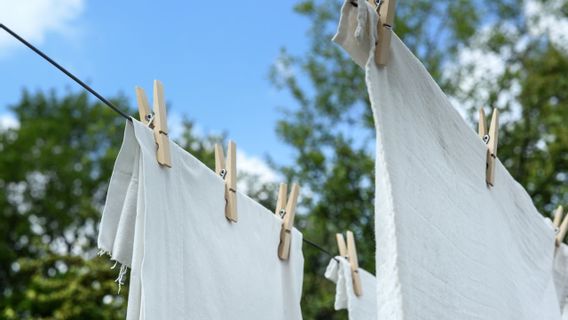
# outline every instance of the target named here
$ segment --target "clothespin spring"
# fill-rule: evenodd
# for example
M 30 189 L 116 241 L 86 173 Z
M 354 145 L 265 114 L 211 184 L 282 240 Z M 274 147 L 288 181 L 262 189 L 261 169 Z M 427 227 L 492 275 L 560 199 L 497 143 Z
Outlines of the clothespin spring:
M 152 110 L 152 112 L 146 115 L 145 114 L 145 119 L 147 122 L 147 126 L 150 128 L 154 127 L 153 126 L 153 122 L 155 118 L 155 114 Z
M 375 0 L 376 12 L 378 16 L 386 21 L 386 17 L 381 17 L 380 10 L 385 1 L 383 0 Z M 384 27 L 389 30 L 392 30 L 392 25 L 387 22 L 386 23 L 381 21 L 383 27 Z
M 157 161 L 160 165 L 171 168 L 172 164 L 171 161 L 170 148 L 168 136 L 168 131 L 166 109 L 163 86 L 160 81 L 156 80 L 154 81 L 153 100 L 153 112 L 151 112 L 146 94 L 142 88 L 138 87 L 135 88 L 140 120 L 153 130 L 155 140 L 157 147 L 156 153 Z
M 228 172 L 226 169 L 222 169 L 219 174 L 223 180 L 225 180 Z M 236 195 L 236 190 L 230 187 L 228 188 L 229 192 L 235 193 Z M 225 199 L 227 204 L 228 204 L 229 200 L 227 199 Z
M 376 0 L 375 3 L 377 11 L 376 9 L 376 11 L 379 12 L 379 10 L 383 2 L 382 0 Z

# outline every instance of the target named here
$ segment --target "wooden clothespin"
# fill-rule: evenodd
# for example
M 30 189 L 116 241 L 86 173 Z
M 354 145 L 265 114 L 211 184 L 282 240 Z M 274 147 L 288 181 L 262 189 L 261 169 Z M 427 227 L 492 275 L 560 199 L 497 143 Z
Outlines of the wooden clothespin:
M 562 219 L 563 213 L 563 207 L 559 206 L 556 211 L 555 214 L 554 220 L 554 224 L 558 229 L 558 230 L 555 241 L 557 248 L 563 242 L 565 237 L 568 230 L 568 215 L 566 215 L 559 226 L 556 224 L 559 224 L 561 219 Z
M 281 183 L 279 187 L 277 202 L 275 210 L 275 215 L 279 215 L 280 217 L 284 217 L 287 201 L 287 184 L 283 183 Z
M 487 131 L 485 114 L 482 107 L 479 112 L 479 118 L 478 133 L 481 139 L 487 144 L 486 169 L 486 182 L 490 187 L 494 186 L 494 174 L 495 170 L 498 140 L 499 113 L 497 109 L 495 108 L 492 115 L 489 131 Z
M 375 0 L 367 0 L 376 8 L 379 18 L 377 29 L 377 39 L 375 53 L 375 60 L 378 66 L 384 66 L 388 62 L 391 38 L 392 38 L 392 28 L 394 24 L 396 4 L 396 0 L 383 0 L 378 2 L 378 7 Z
M 150 111 L 147 97 L 143 89 L 139 87 L 135 87 L 140 119 L 140 121 L 152 128 L 153 128 L 155 141 L 157 146 L 157 160 L 160 165 L 171 167 L 171 161 L 167 122 L 166 109 L 163 86 L 161 82 L 157 80 L 154 81 L 153 113 Z
M 291 189 L 290 196 L 286 200 L 287 188 L 287 184 L 280 184 L 279 196 L 275 213 L 283 219 L 280 235 L 280 240 L 278 248 L 278 255 L 281 260 L 289 260 L 292 235 L 297 201 L 300 188 L 298 184 L 293 184 Z
M 555 211 L 553 218 L 553 225 L 556 227 L 554 228 L 559 228 L 564 214 L 563 206 L 559 206 Z
M 336 239 L 337 241 L 339 254 L 340 256 L 348 258 L 348 253 L 344 237 L 343 238 L 343 234 L 339 233 L 336 234 Z
M 351 231 L 347 231 L 347 247 L 345 244 L 344 236 L 340 233 L 336 234 L 336 237 L 340 256 L 346 257 L 350 263 L 352 278 L 354 292 L 356 296 L 362 296 L 362 287 L 358 269 L 359 269 L 357 252 L 353 233 Z
M 215 163 L 216 173 L 220 175 L 225 181 L 225 198 L 226 202 L 225 211 L 225 215 L 228 220 L 234 222 L 238 222 L 237 205 L 236 182 L 237 175 L 236 162 L 236 145 L 233 141 L 229 141 L 227 152 L 227 160 L 225 164 L 225 158 L 222 146 L 219 144 L 215 144 Z

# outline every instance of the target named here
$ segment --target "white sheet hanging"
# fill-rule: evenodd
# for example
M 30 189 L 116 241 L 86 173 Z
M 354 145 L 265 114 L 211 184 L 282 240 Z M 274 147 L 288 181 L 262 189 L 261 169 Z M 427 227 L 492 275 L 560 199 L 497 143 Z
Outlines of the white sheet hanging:
M 339 28 L 335 39 L 365 71 L 366 82 L 373 110 L 377 134 L 376 175 L 376 254 L 378 282 L 378 319 L 401 320 L 405 319 L 452 320 L 461 319 L 510 320 L 559 319 L 560 313 L 552 277 L 554 242 L 554 229 L 537 211 L 527 193 L 510 175 L 501 163 L 497 160 L 495 187 L 488 189 L 485 182 L 486 146 L 462 119 L 421 63 L 393 33 L 388 64 L 380 69 L 374 62 L 374 49 L 377 19 L 374 9 L 365 1 L 359 1 L 359 9 L 346 2 L 343 7 Z
M 302 234 L 294 229 L 289 262 L 279 260 L 277 251 L 282 220 L 245 195 L 238 193 L 238 223 L 230 223 L 225 218 L 224 181 L 199 161 L 175 144 L 171 144 L 172 169 L 161 168 L 156 161 L 155 144 L 152 131 L 136 120 L 132 123 L 127 122 L 123 145 L 115 165 L 100 228 L 98 247 L 111 255 L 112 259 L 131 267 L 130 286 L 127 319 L 302 319 L 300 305 L 303 275 Z
M 335 304 L 334 304 L 335 310 L 340 310 L 347 309 L 349 320 L 362 320 L 377 319 L 376 277 L 365 270 L 359 268 L 359 272 L 362 289 L 362 295 L 358 297 L 354 294 L 353 281 L 350 264 L 344 257 L 338 256 L 333 259 L 331 259 L 325 272 L 325 277 L 336 284 Z

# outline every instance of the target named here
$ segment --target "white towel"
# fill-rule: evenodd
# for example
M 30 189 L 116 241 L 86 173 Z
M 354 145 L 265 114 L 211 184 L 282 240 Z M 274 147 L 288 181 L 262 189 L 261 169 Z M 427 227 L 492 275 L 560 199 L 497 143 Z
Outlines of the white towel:
M 325 277 L 335 283 L 336 283 L 335 310 L 347 309 L 349 320 L 360 320 L 377 319 L 376 278 L 371 274 L 363 269 L 359 268 L 359 272 L 362 289 L 362 295 L 358 297 L 354 294 L 353 281 L 350 264 L 344 257 L 337 256 L 335 259 L 331 259 L 325 272 Z
M 347 1 L 343 7 L 338 33 L 335 39 L 365 71 L 366 81 L 373 110 L 377 133 L 375 222 L 377 274 L 381 280 L 378 284 L 378 318 L 393 320 L 411 319 L 450 320 L 461 319 L 510 320 L 560 319 L 560 312 L 552 278 L 554 243 L 554 229 L 537 211 L 527 193 L 510 175 L 498 160 L 496 166 L 494 188 L 488 189 L 485 182 L 486 146 L 472 129 L 466 124 L 424 67 L 394 33 L 392 38 L 388 65 L 378 68 L 374 61 L 374 48 L 377 19 L 374 9 L 365 1 L 359 1 L 359 11 Z M 358 24 L 362 32 L 355 37 Z
M 171 143 L 172 168 L 162 168 L 157 163 L 153 132 L 138 121 L 126 125 L 123 144 L 116 162 L 100 227 L 98 248 L 110 254 L 111 258 L 131 268 L 127 319 L 302 319 L 300 305 L 303 275 L 302 235 L 294 228 L 289 261 L 281 261 L 277 254 L 282 220 L 245 195 L 238 193 L 238 223 L 229 223 L 224 216 L 224 180 L 176 144 Z

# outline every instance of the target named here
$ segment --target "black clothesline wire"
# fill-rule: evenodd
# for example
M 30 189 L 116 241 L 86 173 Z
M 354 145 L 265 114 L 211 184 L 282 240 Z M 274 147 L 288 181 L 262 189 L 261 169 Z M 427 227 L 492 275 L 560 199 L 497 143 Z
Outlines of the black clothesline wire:
M 127 120 L 132 121 L 132 118 L 113 104 L 108 100 L 98 93 L 88 85 L 82 81 L 66 69 L 30 43 L 6 26 L 0 22 L 0 28 L 4 30 L 13 37 L 29 48 L 48 62 L 62 72 L 81 86 L 86 90 L 92 94 L 102 102 Z M 337 261 L 334 255 L 317 244 L 303 237 L 303 241 L 324 253 L 328 255 L 332 258 Z
M 319 245 L 305 238 L 303 238 L 303 241 L 308 244 L 312 246 L 317 249 L 326 254 L 332 258 L 336 261 L 339 262 L 337 258 L 331 253 L 323 248 Z
M 0 28 L 4 29 L 8 33 L 22 43 L 51 64 L 73 80 L 85 89 L 96 97 L 102 102 L 126 119 L 131 121 L 131 117 L 122 111 L 105 98 L 98 93 L 93 89 L 75 76 L 48 56 L 20 36 L 10 29 L 4 25 L 5 24 L 0 23 Z

